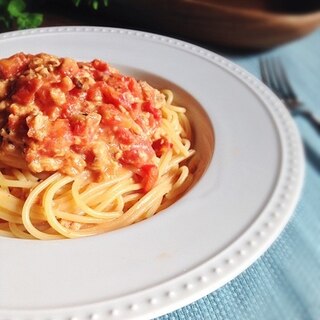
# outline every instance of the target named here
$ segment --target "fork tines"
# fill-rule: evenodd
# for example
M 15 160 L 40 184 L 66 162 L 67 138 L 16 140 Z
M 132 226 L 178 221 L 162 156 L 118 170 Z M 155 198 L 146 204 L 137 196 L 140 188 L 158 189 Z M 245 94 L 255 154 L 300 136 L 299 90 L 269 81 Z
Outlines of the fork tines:
M 287 75 L 281 62 L 277 57 L 272 59 L 261 59 L 259 60 L 262 81 L 274 91 L 282 100 L 293 99 L 297 98 L 294 92 L 292 87 L 289 82 Z

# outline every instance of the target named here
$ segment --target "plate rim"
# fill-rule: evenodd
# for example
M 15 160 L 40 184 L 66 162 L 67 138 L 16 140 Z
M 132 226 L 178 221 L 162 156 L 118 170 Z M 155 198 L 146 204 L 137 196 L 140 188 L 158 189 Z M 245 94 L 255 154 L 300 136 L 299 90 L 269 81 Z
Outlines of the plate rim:
M 34 315 L 36 319 L 43 319 L 55 313 L 57 319 L 69 319 L 75 317 L 79 319 L 88 319 L 92 320 L 107 317 L 119 319 L 136 319 L 159 316 L 190 303 L 219 288 L 238 275 L 248 267 L 269 248 L 276 239 L 290 218 L 297 203 L 302 189 L 304 176 L 304 162 L 302 142 L 295 123 L 281 101 L 259 80 L 241 67 L 219 55 L 196 45 L 180 40 L 169 37 L 147 32 L 128 29 L 104 27 L 72 26 L 62 26 L 15 31 L 0 34 L 0 40 L 45 33 L 89 32 L 125 34 L 137 37 L 142 37 L 181 49 L 216 64 L 232 74 L 249 87 L 252 92 L 262 99 L 267 109 L 276 119 L 281 125 L 281 137 L 286 143 L 288 159 L 287 177 L 282 177 L 282 188 L 288 188 L 293 181 L 295 186 L 290 199 L 283 199 L 283 193 L 279 192 L 279 198 L 276 205 L 284 214 L 276 216 L 276 211 L 272 210 L 272 214 L 258 222 L 254 221 L 238 238 L 214 258 L 216 259 L 220 256 L 220 263 L 212 265 L 212 259 L 178 277 L 179 285 L 174 286 L 180 290 L 170 290 L 170 283 L 178 279 L 173 279 L 154 287 L 116 299 L 72 307 L 46 310 L 14 310 L 0 311 L 0 316 L 17 317 L 21 320 Z M 231 248 L 236 242 L 242 242 L 241 246 L 237 245 L 236 248 Z M 207 279 L 215 277 L 215 282 L 211 283 Z M 276 225 L 272 225 L 272 219 L 277 219 Z M 241 265 L 235 266 L 235 261 L 241 261 Z M 120 300 L 124 298 L 128 299 L 125 303 Z M 257 220 L 262 218 L 262 211 Z

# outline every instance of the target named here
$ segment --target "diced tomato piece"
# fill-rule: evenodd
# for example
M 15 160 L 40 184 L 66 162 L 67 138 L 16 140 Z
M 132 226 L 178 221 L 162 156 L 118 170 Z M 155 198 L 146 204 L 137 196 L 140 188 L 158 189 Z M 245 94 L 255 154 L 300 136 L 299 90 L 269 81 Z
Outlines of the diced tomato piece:
M 102 82 L 98 82 L 96 83 L 88 89 L 87 94 L 87 99 L 90 101 L 102 101 L 103 96 L 102 95 L 101 88 L 103 87 L 103 83 Z
M 38 90 L 36 95 L 37 103 L 39 103 L 42 105 L 40 106 L 45 106 L 48 104 L 53 104 L 53 101 L 50 94 L 51 86 L 49 85 L 44 85 Z
M 96 59 L 92 61 L 92 64 L 93 66 L 96 70 L 104 72 L 109 70 L 108 64 L 105 62 L 98 59 Z
M 160 120 L 162 115 L 161 116 L 161 111 L 159 109 L 155 108 L 154 104 L 151 101 L 147 101 L 142 104 L 142 109 L 143 111 L 151 113 L 154 116 L 155 120 Z
M 156 140 L 155 140 L 152 145 L 153 148 L 157 156 L 158 157 L 162 157 L 160 156 L 168 150 L 171 149 L 173 145 L 165 138 L 161 138 Z
M 123 115 L 114 105 L 110 104 L 103 104 L 99 107 L 98 111 L 102 118 L 101 121 L 102 125 L 104 125 L 112 128 L 116 126 L 119 126 L 123 120 Z
M 128 145 L 132 144 L 134 141 L 134 136 L 132 132 L 130 132 L 130 130 L 126 128 L 119 128 L 115 133 L 116 136 L 119 142 L 119 143 L 123 144 Z
M 51 115 L 55 108 L 55 103 L 51 96 L 51 86 L 49 85 L 44 85 L 40 88 L 39 88 L 35 94 L 35 98 L 36 102 L 44 113 L 48 115 Z
M 92 150 L 89 150 L 85 152 L 85 157 L 86 161 L 88 164 L 92 164 L 94 161 L 96 156 Z
M 15 93 L 13 94 L 12 99 L 15 102 L 19 104 L 26 105 L 32 102 L 34 99 L 36 91 L 40 88 L 42 84 L 42 80 L 38 78 L 34 78 L 30 80 L 23 80 L 17 83 L 17 88 Z
M 87 92 L 86 92 L 81 89 L 75 87 L 75 88 L 72 89 L 69 93 L 69 97 L 71 96 L 76 98 L 80 100 L 85 100 L 87 96 Z
M 66 103 L 61 106 L 60 105 L 59 111 L 60 109 L 61 115 L 60 113 L 61 118 L 68 119 L 72 118 L 74 114 L 80 113 L 79 112 L 81 108 L 81 103 L 79 102 L 79 98 L 72 95 L 67 95 L 67 99 Z
M 107 86 L 105 86 L 101 88 L 101 91 L 103 95 L 104 101 L 106 103 L 110 103 L 118 107 L 121 103 L 120 99 L 120 95 L 113 87 Z
M 142 99 L 143 95 L 142 89 L 141 88 L 138 83 L 134 78 L 130 78 L 128 83 L 128 87 L 130 91 L 133 95 Z
M 95 81 L 102 81 L 105 75 L 106 74 L 100 71 L 95 69 L 92 72 L 91 70 L 91 74 Z
M 84 136 L 87 130 L 88 126 L 87 127 L 87 122 L 82 120 L 83 119 L 70 119 L 70 122 L 72 133 L 77 136 Z
M 75 60 L 68 58 L 64 58 L 59 68 L 59 72 L 64 76 L 68 76 L 71 77 L 77 74 L 79 70 L 79 68 L 77 63 Z
M 142 177 L 143 177 L 141 182 L 143 186 L 143 191 L 146 192 L 150 191 L 156 182 L 158 178 L 159 173 L 158 169 L 155 165 L 151 164 L 146 164 L 148 165 L 144 165 L 141 167 L 141 171 Z
M 127 150 L 123 151 L 122 157 L 121 157 L 120 161 L 124 164 L 137 166 L 137 164 L 139 164 L 141 162 L 139 154 L 139 150 L 137 149 L 129 149 L 131 150 Z
M 90 114 L 88 115 L 84 115 L 76 116 L 70 119 L 70 123 L 71 129 L 73 135 L 81 137 L 82 143 L 86 144 L 92 140 L 98 129 L 101 117 L 100 115 L 96 114 Z
M 131 105 L 129 101 L 127 100 L 123 94 L 118 92 L 112 87 L 107 85 L 101 88 L 101 91 L 103 95 L 103 101 L 106 103 L 110 103 L 116 106 L 117 107 L 122 106 L 128 110 L 131 110 Z
M 108 85 L 114 88 L 117 88 L 117 90 L 119 93 L 128 91 L 127 80 L 128 77 L 125 76 L 119 73 L 111 73 L 108 78 L 105 80 Z
M 124 150 L 121 159 L 120 157 L 120 161 L 124 164 L 132 165 L 138 168 L 142 167 L 144 164 L 150 162 L 150 161 L 155 154 L 155 153 L 148 141 L 142 140 L 142 138 L 135 137 L 135 141 L 134 142 L 128 150 Z
M 28 56 L 23 53 L 18 53 L 8 58 L 0 60 L 0 78 L 5 79 L 7 79 L 15 76 L 24 70 L 27 65 L 29 61 L 29 60 Z

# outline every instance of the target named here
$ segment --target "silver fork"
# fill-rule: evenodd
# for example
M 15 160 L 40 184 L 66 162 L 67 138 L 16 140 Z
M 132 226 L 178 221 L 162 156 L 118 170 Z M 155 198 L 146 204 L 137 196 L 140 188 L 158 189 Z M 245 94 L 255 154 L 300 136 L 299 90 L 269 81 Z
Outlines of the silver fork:
M 284 67 L 279 59 L 260 59 L 259 61 L 261 77 L 263 82 L 278 96 L 291 112 L 294 115 L 298 114 L 303 116 L 308 119 L 317 131 L 320 132 L 320 119 L 315 116 L 310 110 L 306 109 L 303 103 L 299 100 L 292 87 L 290 83 Z

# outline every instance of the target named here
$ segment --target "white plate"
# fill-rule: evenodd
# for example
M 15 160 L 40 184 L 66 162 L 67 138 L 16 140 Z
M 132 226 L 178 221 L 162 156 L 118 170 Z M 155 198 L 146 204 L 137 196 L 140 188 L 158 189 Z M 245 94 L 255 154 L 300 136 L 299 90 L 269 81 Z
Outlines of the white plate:
M 0 56 L 5 57 L 20 51 L 32 53 L 44 52 L 86 60 L 101 58 L 117 66 L 124 72 L 147 79 L 154 86 L 172 88 L 179 103 L 188 108 L 196 136 L 195 144 L 201 157 L 201 170 L 206 172 L 190 191 L 182 199 L 162 213 L 148 220 L 126 228 L 103 235 L 74 240 L 36 241 L 0 238 L 0 319 L 115 319 L 150 318 L 166 313 L 189 303 L 215 290 L 236 276 L 256 260 L 273 242 L 285 225 L 294 209 L 302 186 L 304 166 L 302 147 L 297 130 L 290 116 L 279 100 L 259 81 L 238 66 L 211 52 L 196 46 L 170 38 L 136 31 L 106 28 L 74 27 L 59 27 L 0 34 Z

